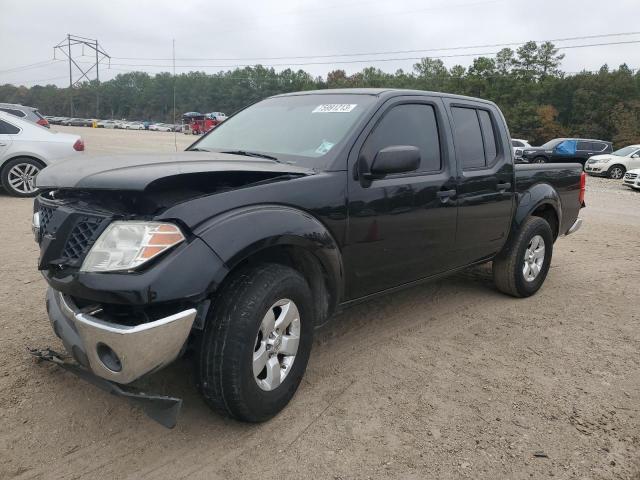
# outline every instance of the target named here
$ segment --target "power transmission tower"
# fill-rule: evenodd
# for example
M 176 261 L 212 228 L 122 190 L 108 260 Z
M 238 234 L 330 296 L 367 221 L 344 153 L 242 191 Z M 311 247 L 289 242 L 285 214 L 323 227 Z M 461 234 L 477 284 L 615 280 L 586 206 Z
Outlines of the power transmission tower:
M 100 84 L 99 73 L 99 64 L 105 60 L 110 61 L 111 57 L 101 48 L 97 39 L 91 39 L 75 35 L 67 34 L 66 38 L 58 44 L 54 46 L 54 60 L 58 51 L 68 58 L 69 68 L 69 94 L 70 116 L 73 117 L 73 87 L 79 84 L 85 79 L 90 83 L 89 73 L 95 69 L 97 86 L 96 91 L 96 118 L 99 118 L 99 110 L 100 106 L 99 89 Z M 87 64 L 87 68 L 83 68 L 74 58 L 74 49 L 77 53 L 77 45 L 82 47 L 82 52 L 80 56 L 84 56 L 84 51 L 85 47 L 91 50 L 95 53 L 95 62 L 90 64 L 83 62 Z M 74 76 L 74 66 L 76 67 Z

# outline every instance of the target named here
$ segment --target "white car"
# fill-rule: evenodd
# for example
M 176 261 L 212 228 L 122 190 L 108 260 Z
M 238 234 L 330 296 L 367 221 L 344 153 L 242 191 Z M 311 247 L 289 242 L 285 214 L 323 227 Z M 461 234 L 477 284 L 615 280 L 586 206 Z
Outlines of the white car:
M 512 138 L 511 140 L 514 158 L 521 159 L 523 154 L 523 150 L 526 148 L 531 148 L 531 146 L 527 140 L 519 139 Z
M 623 180 L 623 184 L 632 188 L 636 190 L 640 190 L 640 169 L 628 170 L 625 175 Z
M 53 131 L 33 123 L 0 111 L 0 177 L 2 185 L 8 194 L 23 197 L 33 196 L 38 192 L 35 183 L 35 178 L 40 171 L 48 165 L 64 158 L 75 156 L 84 151 L 84 142 L 80 136 Z
M 145 130 L 145 127 L 143 123 L 141 122 L 132 122 L 127 124 L 126 124 L 124 128 L 126 129 L 135 130 Z
M 97 122 L 97 127 L 100 128 L 112 129 L 116 128 L 116 121 L 112 120 L 102 120 Z
M 613 179 L 622 179 L 627 171 L 640 168 L 640 145 L 631 145 L 615 151 L 609 154 L 604 154 L 592 156 L 586 161 L 584 171 L 590 175 L 607 177 Z
M 174 131 L 174 128 L 170 125 L 162 123 L 157 123 L 149 126 L 149 130 L 166 132 L 170 132 Z

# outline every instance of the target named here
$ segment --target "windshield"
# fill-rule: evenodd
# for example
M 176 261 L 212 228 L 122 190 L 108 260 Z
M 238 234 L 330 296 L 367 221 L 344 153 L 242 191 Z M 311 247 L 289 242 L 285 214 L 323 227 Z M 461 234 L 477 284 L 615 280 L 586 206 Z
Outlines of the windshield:
M 332 152 L 366 111 L 376 100 L 374 96 L 347 94 L 311 94 L 270 98 L 251 106 L 225 121 L 194 145 L 192 149 L 219 151 L 237 151 L 265 153 L 277 158 L 284 156 L 286 161 L 318 166 L 319 158 Z
M 539 148 L 547 149 L 551 149 L 558 145 L 559 143 L 563 141 L 563 139 L 553 139 L 555 140 L 550 140 L 550 141 L 540 146 L 542 147 Z
M 639 147 L 635 146 L 628 146 L 613 152 L 613 156 L 614 155 L 622 157 L 625 157 L 630 155 L 639 149 Z

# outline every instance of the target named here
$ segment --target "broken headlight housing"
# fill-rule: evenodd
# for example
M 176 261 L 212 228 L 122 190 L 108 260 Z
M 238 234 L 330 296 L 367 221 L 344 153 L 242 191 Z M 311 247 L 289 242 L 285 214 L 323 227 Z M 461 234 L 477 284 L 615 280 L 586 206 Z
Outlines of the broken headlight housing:
M 182 242 L 185 238 L 178 226 L 170 223 L 133 221 L 114 221 L 107 227 L 94 244 L 85 259 L 80 270 L 86 272 L 104 272 L 132 270 Z

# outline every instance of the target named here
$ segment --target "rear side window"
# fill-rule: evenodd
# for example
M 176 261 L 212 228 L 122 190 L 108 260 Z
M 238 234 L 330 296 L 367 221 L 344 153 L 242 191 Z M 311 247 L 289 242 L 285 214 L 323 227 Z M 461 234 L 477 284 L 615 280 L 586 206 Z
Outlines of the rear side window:
M 9 123 L 2 120 L 0 120 L 0 134 L 18 134 L 20 131 L 20 129 Z
M 421 162 L 417 172 L 439 171 L 441 167 L 441 156 L 437 122 L 434 109 L 431 105 L 419 104 L 402 104 L 391 108 L 383 117 L 366 141 L 365 150 L 372 159 L 379 150 L 387 147 L 401 145 L 417 147 L 420 151 Z
M 20 110 L 2 107 L 0 107 L 0 110 L 15 116 L 20 117 L 22 118 L 26 116 L 26 114 Z
M 489 112 L 485 110 L 466 107 L 451 107 L 454 123 L 454 137 L 457 156 L 464 170 L 482 168 L 492 165 L 496 159 L 498 154 L 495 125 Z
M 484 110 L 476 110 L 479 118 L 483 136 L 484 147 L 486 163 L 487 165 L 491 165 L 497 157 L 497 147 L 493 125 L 492 121 L 488 112 Z
M 591 146 L 590 150 L 594 151 L 595 152 L 599 152 L 603 151 L 606 147 L 606 144 L 604 144 L 600 142 L 591 142 Z
M 592 143 L 590 142 L 582 141 L 578 141 L 577 144 L 577 150 L 585 151 L 593 149 L 592 148 Z
M 44 118 L 41 113 L 37 110 L 33 110 L 33 113 L 40 119 L 44 119 Z

